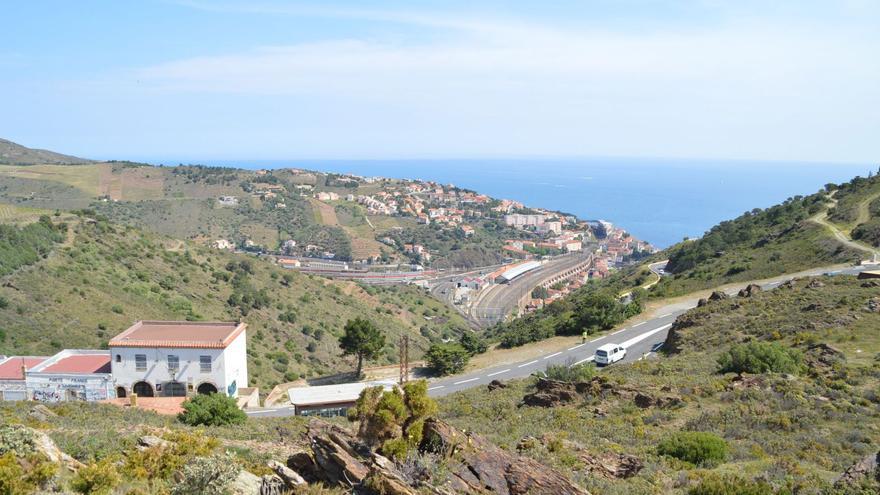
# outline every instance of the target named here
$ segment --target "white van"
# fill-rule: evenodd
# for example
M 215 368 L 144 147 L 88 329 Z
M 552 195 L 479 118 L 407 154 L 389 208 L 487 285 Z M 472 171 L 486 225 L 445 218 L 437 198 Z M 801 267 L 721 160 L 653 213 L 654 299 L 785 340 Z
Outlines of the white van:
M 622 345 L 610 343 L 600 346 L 595 353 L 595 361 L 597 364 L 608 365 L 621 360 L 625 358 L 626 350 Z

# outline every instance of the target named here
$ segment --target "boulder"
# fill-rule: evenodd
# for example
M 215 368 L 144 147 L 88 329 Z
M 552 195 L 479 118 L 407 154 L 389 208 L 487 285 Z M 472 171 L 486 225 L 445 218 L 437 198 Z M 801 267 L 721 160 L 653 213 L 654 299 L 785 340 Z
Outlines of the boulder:
M 530 493 L 547 493 L 557 495 L 584 495 L 588 493 L 558 471 L 544 465 L 533 459 L 510 453 L 496 446 L 479 435 L 465 433 L 440 420 L 430 419 L 425 422 L 422 449 L 458 461 L 449 465 L 451 479 L 447 488 L 457 493 L 483 493 L 487 491 L 503 495 L 524 495 Z
M 487 387 L 489 391 L 494 391 L 494 390 L 507 388 L 507 384 L 501 381 L 496 379 L 497 380 L 492 380 L 488 385 Z
M 825 286 L 825 284 L 819 280 L 817 279 L 813 279 L 808 283 L 806 287 L 811 289 L 816 288 L 821 288 Z
M 288 488 L 293 489 L 296 487 L 307 484 L 306 480 L 296 472 L 283 464 L 274 460 L 268 462 L 268 467 L 274 471 L 277 476 L 281 479 Z
M 286 485 L 278 476 L 270 475 L 265 475 L 261 477 L 261 484 L 258 493 L 260 495 L 287 495 L 291 493 L 289 488 Z
M 697 307 L 702 307 L 707 305 L 708 304 L 708 300 L 705 298 L 701 298 L 698 300 Z
M 137 443 L 137 450 L 146 450 L 152 448 L 165 448 L 171 445 L 171 443 L 163 439 L 153 435 L 145 435 L 138 438 Z
M 373 454 L 369 475 L 365 484 L 374 492 L 384 495 L 417 495 L 417 491 L 411 487 L 392 461 L 385 457 L 377 454 Z
M 873 297 L 867 301 L 865 309 L 866 311 L 874 313 L 880 313 L 880 297 Z
M 862 283 L 861 286 L 863 288 L 873 288 L 880 287 L 880 280 L 873 279 L 875 280 L 868 280 Z
M 809 346 L 805 353 L 805 361 L 808 366 L 813 369 L 820 368 L 829 368 L 837 363 L 845 361 L 846 358 L 844 353 L 838 349 L 826 343 L 817 343 Z
M 57 417 L 57 414 L 52 411 L 46 406 L 42 404 L 37 404 L 29 411 L 28 416 L 36 420 L 41 422 L 45 422 L 49 421 L 52 417 Z
M 559 440 L 564 448 L 576 454 L 577 458 L 583 463 L 585 469 L 592 475 L 612 479 L 622 479 L 634 476 L 644 467 L 644 463 L 636 457 L 631 455 L 618 453 L 608 452 L 597 455 L 592 454 L 586 447 L 576 442 L 563 439 Z M 543 435 L 542 439 L 543 445 L 548 446 L 556 439 L 550 435 Z
M 756 284 L 749 284 L 748 286 L 742 289 L 738 293 L 738 297 L 751 297 L 763 291 L 760 286 Z
M 880 450 L 877 453 L 871 454 L 860 460 L 845 470 L 843 474 L 835 481 L 835 488 L 845 488 L 849 486 L 857 486 L 867 479 L 872 479 L 877 482 L 880 482 Z
M 713 291 L 707 300 L 712 301 L 716 301 L 729 299 L 730 296 L 724 292 L 720 291 Z
M 649 395 L 641 392 L 637 392 L 634 397 L 633 400 L 636 406 L 643 409 L 654 407 L 663 408 L 667 408 L 677 406 L 683 403 L 681 398 L 673 395 L 657 396 Z
M 227 488 L 228 493 L 232 495 L 251 495 L 260 494 L 263 482 L 262 478 L 242 469 L 237 477 L 231 482 Z
M 340 427 L 313 418 L 309 425 L 307 434 L 312 450 L 314 468 L 313 472 L 318 479 L 332 485 L 353 486 L 361 484 L 368 475 L 370 470 L 367 464 L 359 459 L 363 450 L 354 437 L 347 431 Z
M 44 433 L 36 430 L 30 429 L 33 436 L 34 447 L 37 452 L 43 455 L 50 461 L 61 465 L 71 471 L 75 471 L 84 466 L 83 464 L 67 454 L 61 451 L 50 437 Z

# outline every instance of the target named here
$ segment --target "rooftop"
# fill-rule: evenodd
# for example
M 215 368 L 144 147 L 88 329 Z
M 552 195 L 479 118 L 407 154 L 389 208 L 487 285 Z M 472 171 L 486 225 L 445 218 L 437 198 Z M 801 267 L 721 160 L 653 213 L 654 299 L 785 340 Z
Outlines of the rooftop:
M 288 390 L 288 395 L 291 403 L 296 406 L 353 402 L 357 400 L 360 394 L 365 388 L 377 386 L 384 386 L 386 389 L 391 387 L 391 383 L 383 382 L 357 382 L 344 384 L 320 386 L 292 388 Z
M 246 324 L 237 322 L 199 322 L 177 321 L 138 321 L 128 329 L 110 340 L 109 347 L 152 347 L 189 348 L 225 348 L 246 329 Z
M 35 373 L 89 374 L 98 373 L 104 373 L 109 374 L 111 371 L 111 357 L 109 352 L 103 351 L 73 351 L 65 350 L 56 355 L 30 370 Z
M 22 369 L 23 365 L 29 370 L 50 358 L 47 357 L 27 356 L 12 356 L 0 361 L 0 380 L 24 380 Z

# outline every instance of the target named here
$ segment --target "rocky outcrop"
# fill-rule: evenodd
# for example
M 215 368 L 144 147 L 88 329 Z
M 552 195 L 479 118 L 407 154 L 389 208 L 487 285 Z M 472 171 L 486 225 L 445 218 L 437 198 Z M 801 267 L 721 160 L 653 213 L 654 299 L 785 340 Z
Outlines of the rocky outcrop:
M 446 487 L 454 493 L 471 493 L 475 494 L 488 492 L 504 495 L 523 495 L 531 493 L 544 493 L 558 495 L 584 495 L 588 493 L 559 472 L 540 463 L 533 459 L 510 453 L 496 446 L 477 434 L 466 434 L 442 421 L 430 419 L 425 422 L 423 447 L 425 451 L 448 458 L 455 458 L 458 462 L 450 465 L 450 479 Z
M 820 343 L 809 346 L 804 354 L 804 359 L 808 367 L 812 369 L 816 369 L 829 368 L 838 363 L 845 361 L 845 354 L 837 348 L 825 343 Z
M 607 452 L 596 455 L 592 453 L 585 447 L 577 442 L 556 438 L 551 435 L 544 435 L 540 440 L 530 436 L 521 438 L 517 446 L 517 451 L 527 451 L 543 446 L 549 450 L 561 447 L 574 454 L 582 464 L 584 470 L 595 476 L 599 476 L 609 479 L 625 479 L 636 475 L 644 467 L 644 463 L 635 456 L 624 454 Z
M 83 464 L 67 454 L 61 451 L 50 437 L 44 433 L 33 429 L 29 429 L 33 439 L 34 450 L 47 458 L 51 462 L 59 464 L 69 470 L 75 471 L 84 466 Z
M 642 392 L 637 392 L 634 397 L 633 400 L 636 406 L 643 409 L 655 407 L 660 408 L 666 408 L 675 407 L 681 405 L 683 402 L 681 398 L 673 395 L 660 395 L 656 396 L 647 394 Z
M 742 289 L 738 293 L 738 297 L 744 297 L 746 298 L 751 297 L 763 291 L 760 286 L 756 284 L 749 284 L 748 286 Z
M 872 480 L 876 482 L 880 482 L 880 452 L 869 455 L 854 464 L 845 470 L 843 474 L 835 481 L 835 488 L 845 488 L 849 486 L 857 486 L 867 480 Z
M 819 288 L 826 287 L 824 283 L 817 279 L 813 279 L 805 286 L 808 288 Z
M 137 450 L 146 450 L 152 448 L 165 448 L 171 445 L 171 443 L 163 439 L 153 435 L 145 435 L 138 438 L 137 443 Z
M 268 467 L 273 470 L 278 477 L 283 481 L 287 488 L 294 489 L 299 486 L 307 484 L 306 480 L 296 472 L 283 464 L 273 460 L 268 463 Z
M 502 389 L 507 388 L 507 384 L 499 380 L 492 380 L 488 385 L 487 387 L 490 392 L 498 389 Z
M 865 308 L 866 311 L 874 313 L 880 313 L 880 297 L 873 297 L 867 301 Z
M 713 291 L 710 296 L 709 295 L 708 301 L 717 301 L 729 299 L 730 296 L 724 292 L 720 291 Z
M 607 377 L 601 376 L 586 382 L 573 383 L 543 378 L 539 378 L 534 391 L 524 396 L 522 404 L 527 406 L 544 407 L 554 407 L 579 401 L 588 396 L 605 396 L 609 394 L 621 392 L 624 388 L 615 386 L 608 381 Z

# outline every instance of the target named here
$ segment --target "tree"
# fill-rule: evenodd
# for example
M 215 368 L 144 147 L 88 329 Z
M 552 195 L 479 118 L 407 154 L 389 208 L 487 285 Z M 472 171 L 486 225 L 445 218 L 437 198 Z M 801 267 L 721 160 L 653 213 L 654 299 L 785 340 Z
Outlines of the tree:
M 357 363 L 356 376 L 360 377 L 362 373 L 363 363 L 364 359 L 372 359 L 376 357 L 385 345 L 385 337 L 381 332 L 371 321 L 361 318 L 356 318 L 353 320 L 349 320 L 344 327 L 344 334 L 339 341 L 339 346 L 343 351 L 343 355 L 357 355 Z
M 238 407 L 235 399 L 220 393 L 215 393 L 204 395 L 200 394 L 188 399 L 182 403 L 183 412 L 178 415 L 178 419 L 185 424 L 192 426 L 204 425 L 211 426 L 217 426 L 243 424 L 247 418 L 246 414 Z
M 398 387 L 386 391 L 382 386 L 368 388 L 362 391 L 354 408 L 349 410 L 348 420 L 359 422 L 358 437 L 372 448 L 379 447 L 385 456 L 399 460 L 404 459 L 409 451 L 417 447 L 422 442 L 424 421 L 437 412 L 437 403 L 427 395 L 427 383 L 424 379 L 405 383 L 402 389 Z
M 429 367 L 436 373 L 440 375 L 454 374 L 463 370 L 467 364 L 471 354 L 460 344 L 450 343 L 452 344 L 432 344 L 425 355 L 425 359 Z
M 461 335 L 460 342 L 461 346 L 465 348 L 471 356 L 484 353 L 488 347 L 485 341 L 473 332 L 467 330 Z

